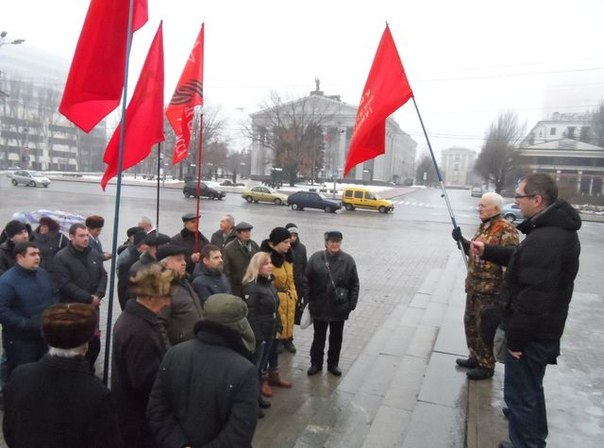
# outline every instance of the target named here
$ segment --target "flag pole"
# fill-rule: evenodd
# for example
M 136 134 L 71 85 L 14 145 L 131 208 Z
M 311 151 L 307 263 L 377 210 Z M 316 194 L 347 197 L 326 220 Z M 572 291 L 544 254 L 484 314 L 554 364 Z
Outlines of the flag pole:
M 120 128 L 117 181 L 113 229 L 109 291 L 107 319 L 105 341 L 105 348 L 103 374 L 103 383 L 107 386 L 108 380 L 110 351 L 113 307 L 114 300 L 115 273 L 116 265 L 120 205 L 123 164 L 123 159 L 125 132 L 125 127 L 129 64 L 129 60 L 132 38 L 132 28 L 134 0 L 129 0 L 129 8 L 126 47 L 125 64 L 123 96 L 122 97 L 122 112 Z
M 156 223 L 155 228 L 156 226 L 157 233 L 159 233 L 159 219 L 160 197 L 160 188 L 161 166 L 162 155 L 161 152 L 161 143 L 158 143 L 157 146 L 157 183 L 156 206 Z
M 196 228 L 194 248 L 194 252 L 199 252 L 199 223 L 201 191 L 201 176 L 202 172 L 201 167 L 203 144 L 203 111 L 200 115 L 199 126 L 199 138 L 197 156 L 197 188 L 196 219 Z
M 442 196 L 445 200 L 447 207 L 451 220 L 453 227 L 456 228 L 457 224 L 454 215 L 448 196 L 433 150 L 418 107 L 414 96 L 412 96 L 413 103 L 419 119 L 425 138 L 427 142 L 433 164 L 439 181 L 442 192 Z M 467 270 L 468 266 L 467 258 L 460 241 L 457 241 L 458 248 L 460 249 L 466 270 Z

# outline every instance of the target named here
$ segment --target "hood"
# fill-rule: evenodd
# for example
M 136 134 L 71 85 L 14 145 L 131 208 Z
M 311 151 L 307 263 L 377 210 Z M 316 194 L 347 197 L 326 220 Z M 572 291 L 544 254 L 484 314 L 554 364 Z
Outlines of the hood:
M 527 219 L 517 226 L 518 230 L 524 233 L 529 233 L 532 229 L 542 227 L 556 227 L 571 231 L 576 231 L 580 229 L 582 222 L 579 213 L 570 204 L 563 200 L 557 200 L 539 214 Z

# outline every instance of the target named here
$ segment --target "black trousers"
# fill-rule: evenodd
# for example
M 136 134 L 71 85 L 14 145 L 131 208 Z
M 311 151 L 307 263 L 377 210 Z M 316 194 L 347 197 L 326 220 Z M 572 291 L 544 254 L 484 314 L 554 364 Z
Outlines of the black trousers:
M 310 353 L 311 357 L 311 364 L 322 367 L 327 331 L 329 326 L 329 345 L 327 357 L 327 362 L 328 366 L 338 366 L 343 336 L 344 321 L 332 321 L 330 322 L 317 320 L 313 320 L 314 335 Z

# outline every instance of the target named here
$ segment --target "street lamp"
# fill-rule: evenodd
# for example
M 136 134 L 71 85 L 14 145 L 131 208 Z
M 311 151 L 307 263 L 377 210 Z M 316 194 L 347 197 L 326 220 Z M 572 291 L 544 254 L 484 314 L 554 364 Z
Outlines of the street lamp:
M 0 31 L 0 47 L 6 45 L 16 45 L 21 44 L 26 41 L 23 39 L 16 39 L 11 41 L 6 39 L 6 37 L 8 33 L 6 31 L 2 31 L 1 33 Z

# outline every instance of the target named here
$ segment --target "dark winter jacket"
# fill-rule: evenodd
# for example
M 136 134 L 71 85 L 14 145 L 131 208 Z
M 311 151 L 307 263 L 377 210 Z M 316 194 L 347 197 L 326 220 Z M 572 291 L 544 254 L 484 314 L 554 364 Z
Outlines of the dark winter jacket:
M 306 271 L 306 297 L 309 302 L 310 310 L 313 319 L 324 321 L 340 321 L 347 320 L 350 312 L 356 308 L 360 286 L 355 261 L 350 255 L 342 251 L 330 256 L 326 251 L 317 251 L 310 257 Z M 337 300 L 335 288 L 344 288 L 347 296 L 341 300 Z M 329 271 L 326 264 L 329 263 Z M 329 274 L 331 270 L 331 279 Z
M 138 260 L 141 254 L 135 246 L 129 246 L 126 250 L 120 257 L 120 262 L 117 267 L 117 275 L 118 299 L 122 310 L 125 309 L 126 302 L 130 297 L 129 293 L 130 277 L 130 269 Z
M 129 448 L 139 447 L 144 448 L 156 446 L 146 421 L 146 409 L 150 393 L 166 349 L 161 337 L 156 314 L 151 311 L 135 300 L 129 300 L 124 311 L 117 320 L 113 332 L 113 342 L 111 380 L 111 389 L 115 398 L 119 422 L 124 441 Z
M 0 245 L 0 275 L 1 275 L 15 265 L 16 261 L 16 257 L 14 253 L 14 249 L 15 245 L 12 240 L 8 239 L 1 244 Z
M 4 414 L 4 437 L 9 447 L 22 448 L 119 448 L 123 446 L 118 425 L 115 406 L 110 392 L 99 379 L 91 374 L 89 363 L 82 357 L 70 359 L 47 355 L 39 361 L 18 367 L 4 388 L 5 409 Z
M 226 245 L 237 238 L 237 233 L 233 228 L 230 233 L 225 236 L 220 229 L 213 233 L 210 240 L 212 244 L 223 250 Z
M 40 266 L 48 270 L 52 263 L 54 255 L 61 249 L 65 247 L 69 244 L 69 238 L 59 231 L 50 231 L 45 234 L 40 234 L 37 228 L 33 233 L 33 241 L 39 249 L 41 258 Z
M 194 338 L 170 349 L 164 358 L 152 391 L 147 411 L 149 425 L 161 447 L 231 447 L 250 448 L 257 421 L 258 409 L 258 380 L 257 369 L 248 358 L 250 354 L 245 350 L 239 334 L 233 330 L 209 321 L 203 321 L 197 324 Z
M 294 268 L 294 280 L 297 292 L 298 292 L 298 298 L 300 301 L 303 297 L 304 287 L 304 279 L 307 263 L 307 252 L 306 247 L 298 238 L 295 242 L 291 244 L 291 249 L 293 258 Z
M 256 338 L 256 343 L 269 340 L 274 339 L 277 332 L 281 330 L 281 322 L 279 312 L 279 300 L 277 291 L 275 287 L 272 283 L 272 278 L 258 276 L 256 282 L 249 282 L 243 285 L 242 292 L 242 297 L 246 301 L 248 308 L 248 320 Z
M 198 297 L 203 308 L 203 306 L 207 298 L 211 295 L 219 293 L 230 293 L 231 291 L 230 284 L 227 277 L 221 272 L 213 269 L 208 269 L 201 261 L 196 269 L 196 273 L 198 269 L 198 275 L 193 279 L 192 286 Z
M 580 244 L 577 233 L 582 223 L 579 215 L 566 201 L 558 200 L 539 214 L 522 222 L 517 228 L 527 236 L 517 248 L 486 245 L 484 259 L 507 266 L 501 291 L 501 297 L 507 304 L 504 319 L 508 348 L 513 351 L 522 351 L 527 344 L 534 340 L 559 340 L 563 332 L 579 264 Z
M 185 257 L 187 265 L 187 274 L 192 275 L 196 264 L 191 261 L 191 256 L 194 252 L 195 248 L 195 233 L 189 231 L 184 227 L 180 232 L 171 238 L 171 242 L 176 245 L 186 248 Z M 206 245 L 209 244 L 209 240 L 200 232 L 198 230 L 198 246 L 197 253 Z
M 70 244 L 59 251 L 54 257 L 51 269 L 51 273 L 55 286 L 58 290 L 59 294 L 59 300 L 62 302 L 71 302 L 92 303 L 92 295 L 104 297 L 107 284 L 107 274 L 103 266 L 103 260 L 99 253 L 93 250 L 88 247 L 83 250 L 78 250 Z
M 201 320 L 202 308 L 199 299 L 189 283 L 187 279 L 181 279 L 172 287 L 171 296 L 171 305 L 161 310 L 158 316 L 159 325 L 163 336 L 167 346 L 172 346 L 193 338 L 194 333 L 194 328 L 197 322 Z
M 237 238 L 226 245 L 223 251 L 224 267 L 224 273 L 230 281 L 232 295 L 241 296 L 242 281 L 248 266 L 251 259 L 260 249 L 257 243 L 253 240 L 249 240 L 248 245 L 245 245 Z
M 131 277 L 136 276 L 137 273 L 142 269 L 149 266 L 154 263 L 157 263 L 157 260 L 151 255 L 147 252 L 143 252 L 138 259 L 130 268 L 128 276 Z

